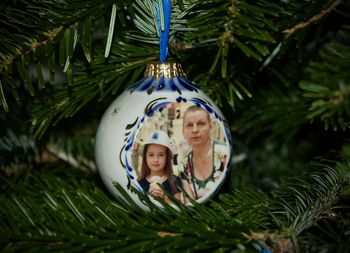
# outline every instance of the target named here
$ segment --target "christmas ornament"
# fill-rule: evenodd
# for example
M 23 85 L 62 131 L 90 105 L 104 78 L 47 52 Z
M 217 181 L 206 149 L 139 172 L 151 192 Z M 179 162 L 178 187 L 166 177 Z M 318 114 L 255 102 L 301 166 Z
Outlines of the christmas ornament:
M 159 198 L 172 203 L 165 193 L 170 194 L 183 203 L 190 204 L 192 200 L 203 203 L 212 197 L 217 191 L 224 180 L 230 167 L 231 149 L 231 139 L 228 127 L 223 115 L 211 99 L 205 94 L 193 83 L 185 79 L 185 75 L 179 63 L 165 61 L 167 49 L 167 39 L 170 23 L 170 13 L 165 20 L 165 30 L 161 32 L 161 61 L 147 64 L 143 79 L 132 85 L 113 102 L 102 117 L 96 136 L 95 145 L 95 154 L 98 170 L 105 184 L 111 193 L 117 197 L 122 197 L 115 187 L 114 183 L 121 185 L 130 196 L 140 207 L 147 209 L 144 199 L 136 191 L 149 195 L 151 201 L 160 206 Z M 164 0 L 163 7 L 170 7 L 170 2 Z

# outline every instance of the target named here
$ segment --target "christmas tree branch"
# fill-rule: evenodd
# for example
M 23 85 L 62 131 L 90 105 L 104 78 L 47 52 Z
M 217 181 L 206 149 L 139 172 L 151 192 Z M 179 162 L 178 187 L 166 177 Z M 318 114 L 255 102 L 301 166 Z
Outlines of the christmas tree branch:
M 350 66 L 350 58 L 349 54 L 350 50 L 349 44 L 350 40 L 350 30 L 344 27 L 339 30 L 334 38 L 330 41 L 318 52 L 319 56 L 316 60 L 311 60 L 305 69 L 306 75 L 305 79 L 301 80 L 299 84 L 300 87 L 303 91 L 303 95 L 306 99 L 309 108 L 308 119 L 313 120 L 318 119 L 324 123 L 326 129 L 331 129 L 336 130 L 340 129 L 345 132 L 350 126 L 350 122 L 346 119 L 350 116 L 350 112 L 348 109 L 350 93 L 350 83 L 346 82 L 350 76 L 347 70 Z M 316 63 L 318 59 L 323 59 L 321 64 Z
M 1 210 L 0 243 L 5 251 L 20 250 L 24 252 L 42 247 L 47 251 L 69 248 L 73 252 L 84 250 L 101 250 L 110 251 L 114 250 L 130 252 L 141 246 L 145 251 L 154 250 L 165 250 L 173 252 L 185 249 L 192 251 L 230 249 L 263 250 L 272 241 L 271 248 L 284 247 L 296 247 L 285 238 L 296 238 L 314 223 L 315 219 L 322 219 L 327 211 L 331 210 L 339 195 L 347 188 L 349 165 L 345 164 L 327 168 L 322 172 L 310 175 L 311 181 L 302 179 L 304 191 L 296 190 L 294 186 L 296 179 L 289 183 L 282 189 L 275 192 L 273 198 L 263 193 L 238 191 L 232 194 L 221 195 L 221 202 L 211 202 L 208 206 L 196 204 L 192 207 L 181 207 L 181 212 L 166 204 L 163 210 L 149 202 L 150 212 L 143 211 L 129 200 L 123 201 L 114 201 L 97 187 L 95 175 L 70 169 L 59 163 L 48 168 L 8 177 L 1 176 L 2 193 L 0 197 Z M 128 199 L 126 191 L 118 186 L 119 191 Z M 281 229 L 280 233 L 271 232 L 277 229 Z
M 282 189 L 275 192 L 274 194 L 277 202 L 281 206 L 273 211 L 273 216 L 283 218 L 278 223 L 282 222 L 282 233 L 295 237 L 305 231 L 319 220 L 329 215 L 337 202 L 341 193 L 349 188 L 349 178 L 350 164 L 345 162 L 346 163 L 333 165 L 334 166 L 325 167 L 324 163 L 313 165 L 316 167 L 322 167 L 322 170 L 316 170 L 317 172 L 310 175 L 309 178 L 303 179 L 291 179 Z
M 46 33 L 46 37 L 39 40 L 33 39 L 30 44 L 25 48 L 18 50 L 18 53 L 10 56 L 0 62 L 0 70 L 1 70 L 7 67 L 12 64 L 16 58 L 22 57 L 25 55 L 34 51 L 39 47 L 48 43 L 49 43 L 57 37 L 63 29 L 62 25 Z
M 105 1 L 96 5 L 95 1 L 86 2 L 86 1 L 71 4 L 67 2 L 56 2 L 54 1 L 49 4 L 41 4 L 35 5 L 34 3 L 30 4 L 26 2 L 17 1 L 17 3 L 11 3 L 5 6 L 2 14 L 3 18 L 2 22 L 4 25 L 2 32 L 5 37 L 1 42 L 2 48 L 4 50 L 1 54 L 0 70 L 8 66 L 13 62 L 15 58 L 22 57 L 28 53 L 36 51 L 37 48 L 50 42 L 58 36 L 61 32 L 79 21 L 81 22 L 97 10 L 103 6 L 108 5 L 111 1 Z M 11 28 L 15 26 L 16 23 L 20 24 L 24 30 L 18 30 L 12 31 Z M 39 34 L 31 32 L 36 30 L 40 31 Z M 52 10 L 56 11 L 53 16 Z M 48 21 L 42 22 L 47 18 Z M 21 21 L 17 20 L 21 17 Z M 13 36 L 19 36 L 16 38 Z
M 26 182 L 21 178 L 16 182 L 21 185 L 17 189 L 11 180 L 2 178 L 2 184 L 7 195 L 2 195 L 0 199 L 2 208 L 1 212 L 0 245 L 4 245 L 3 250 L 19 250 L 23 252 L 41 247 L 46 251 L 52 251 L 60 249 L 70 249 L 71 253 L 83 250 L 101 250 L 110 251 L 114 250 L 131 252 L 142 247 L 145 251 L 156 250 L 173 252 L 184 249 L 205 250 L 224 248 L 237 248 L 237 244 L 243 243 L 247 240 L 240 231 L 248 232 L 245 226 L 237 221 L 199 205 L 193 208 L 185 208 L 181 213 L 168 206 L 163 210 L 153 207 L 152 213 L 148 213 L 136 208 L 130 208 L 130 202 L 126 207 L 110 199 L 95 186 L 92 177 L 76 172 L 72 173 L 65 169 L 61 173 L 61 176 L 69 172 L 70 176 L 61 178 L 49 171 L 34 171 L 26 176 Z M 225 228 L 217 225 L 218 219 L 225 224 Z M 31 194 L 19 196 L 19 192 L 32 192 Z M 16 220 L 20 223 L 17 227 L 12 227 Z M 186 221 L 192 219 L 190 223 Z M 34 186 L 36 190 L 32 191 Z
M 343 1 L 340 0 L 336 0 L 331 4 L 326 8 L 327 9 L 321 10 L 321 12 L 313 16 L 308 20 L 300 23 L 291 28 L 284 30 L 283 33 L 285 33 L 286 38 L 290 37 L 293 34 L 297 31 L 301 29 L 303 29 L 312 24 L 319 21 L 331 12 L 335 10 L 338 5 Z

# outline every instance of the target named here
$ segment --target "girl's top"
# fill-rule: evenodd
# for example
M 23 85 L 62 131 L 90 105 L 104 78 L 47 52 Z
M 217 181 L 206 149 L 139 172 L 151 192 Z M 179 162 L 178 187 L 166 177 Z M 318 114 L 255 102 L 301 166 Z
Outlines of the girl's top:
M 181 170 L 180 175 L 182 179 L 187 180 L 193 193 L 196 200 L 199 199 L 208 193 L 213 187 L 215 182 L 219 179 L 221 175 L 224 170 L 227 158 L 227 146 L 224 144 L 214 139 L 213 144 L 213 149 L 212 155 L 213 157 L 212 162 L 213 160 L 211 175 L 210 173 L 209 177 L 203 180 L 197 179 L 195 176 L 193 162 L 193 151 L 189 152 L 184 158 L 181 163 Z
M 162 184 L 165 190 L 173 194 L 177 192 L 180 192 L 180 188 L 182 184 L 181 181 L 180 177 L 174 176 L 173 175 L 173 179 L 175 184 L 175 192 L 172 192 L 170 186 L 169 180 L 168 179 L 163 182 Z M 150 182 L 145 178 L 142 179 L 138 181 L 138 182 L 145 192 L 149 192 L 148 191 L 150 187 Z

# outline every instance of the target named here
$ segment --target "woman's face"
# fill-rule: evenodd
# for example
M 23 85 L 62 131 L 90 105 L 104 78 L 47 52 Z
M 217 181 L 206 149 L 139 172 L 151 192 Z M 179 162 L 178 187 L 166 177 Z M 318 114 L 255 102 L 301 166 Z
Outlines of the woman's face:
M 146 159 L 147 165 L 151 172 L 158 172 L 163 171 L 166 163 L 166 149 L 168 149 L 164 146 L 156 144 L 148 144 L 147 150 L 146 153 Z
M 210 132 L 212 127 L 210 122 L 208 116 L 207 112 L 203 110 L 197 110 L 195 111 L 190 111 L 186 113 L 184 119 L 183 130 L 184 136 L 188 143 L 193 147 L 198 147 L 203 146 L 208 143 L 209 140 L 210 142 Z

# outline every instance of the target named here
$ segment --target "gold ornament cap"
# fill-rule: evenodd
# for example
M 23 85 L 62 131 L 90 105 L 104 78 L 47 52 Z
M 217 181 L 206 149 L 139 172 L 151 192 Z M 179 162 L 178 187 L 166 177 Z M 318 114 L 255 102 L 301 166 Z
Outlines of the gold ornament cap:
M 184 77 L 186 76 L 184 72 L 180 63 L 172 62 L 163 62 L 165 63 L 158 62 L 154 62 L 146 65 L 146 69 L 144 73 L 144 77 L 147 77 L 152 76 L 154 79 L 158 79 L 162 77 L 165 77 L 169 79 L 176 77 Z

